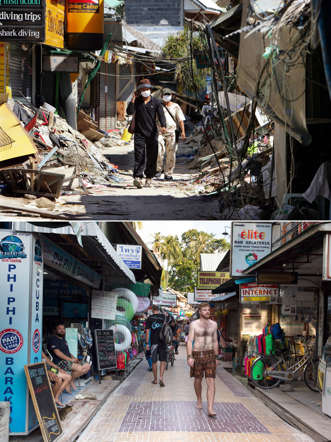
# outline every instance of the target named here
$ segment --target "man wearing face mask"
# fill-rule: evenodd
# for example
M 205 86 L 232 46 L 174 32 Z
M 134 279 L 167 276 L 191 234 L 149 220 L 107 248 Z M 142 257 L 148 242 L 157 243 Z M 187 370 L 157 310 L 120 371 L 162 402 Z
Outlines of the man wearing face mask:
M 164 169 L 164 179 L 169 181 L 173 179 L 173 174 L 176 162 L 176 153 L 178 140 L 176 136 L 176 130 L 178 125 L 180 128 L 180 135 L 183 140 L 185 137 L 185 130 L 184 125 L 185 117 L 180 107 L 177 103 L 172 102 L 172 95 L 171 90 L 166 88 L 162 93 L 162 99 L 164 108 L 164 112 L 166 120 L 166 131 L 159 135 L 159 151 L 157 165 L 157 172 L 156 177 L 160 177 L 162 173 L 164 159 L 164 155 L 166 155 L 166 159 Z
M 134 129 L 134 146 L 135 160 L 133 176 L 134 176 L 134 185 L 138 188 L 142 188 L 143 184 L 142 180 L 144 172 L 146 177 L 145 187 L 151 187 L 152 179 L 156 173 L 156 167 L 158 152 L 158 128 L 156 122 L 157 116 L 160 123 L 161 133 L 165 132 L 166 122 L 162 105 L 160 101 L 151 96 L 151 83 L 149 79 L 143 79 L 139 82 L 137 90 L 127 108 L 127 115 L 134 115 L 135 122 Z

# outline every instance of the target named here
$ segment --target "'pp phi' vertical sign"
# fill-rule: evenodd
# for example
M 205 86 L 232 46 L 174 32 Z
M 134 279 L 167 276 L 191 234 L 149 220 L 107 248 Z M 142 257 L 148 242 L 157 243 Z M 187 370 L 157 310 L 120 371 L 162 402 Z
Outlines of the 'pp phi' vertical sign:
M 26 233 L 15 233 L 9 230 L 0 230 L 0 353 L 0 401 L 9 401 L 11 411 L 10 420 L 10 433 L 27 433 L 27 390 L 24 366 L 29 361 L 29 322 L 30 300 L 31 271 L 33 255 L 32 247 L 33 235 Z

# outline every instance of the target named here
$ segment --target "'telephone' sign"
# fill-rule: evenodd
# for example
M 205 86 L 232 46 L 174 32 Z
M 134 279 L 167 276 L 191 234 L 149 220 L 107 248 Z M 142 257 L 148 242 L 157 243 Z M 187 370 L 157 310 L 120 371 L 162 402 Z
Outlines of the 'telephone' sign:
M 271 252 L 272 232 L 272 223 L 239 223 L 233 222 L 232 225 L 231 248 L 231 276 L 244 276 L 244 270 L 256 263 Z

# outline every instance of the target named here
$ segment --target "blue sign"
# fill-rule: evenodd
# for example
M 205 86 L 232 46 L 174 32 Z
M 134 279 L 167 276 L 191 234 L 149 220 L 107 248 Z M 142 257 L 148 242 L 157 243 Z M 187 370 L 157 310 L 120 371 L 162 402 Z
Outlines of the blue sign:
M 142 246 L 138 245 L 129 245 L 117 244 L 117 253 L 119 256 L 127 266 L 128 268 L 133 269 L 141 269 L 142 253 Z
M 17 236 L 13 235 L 8 235 L 3 238 L 0 242 L 0 259 L 4 259 L 6 258 L 10 259 L 15 258 L 26 258 L 27 256 L 25 252 L 24 251 L 24 244 L 22 240 Z
M 31 234 L 20 234 L 12 235 L 5 231 L 0 231 L 0 254 L 0 309 L 0 401 L 10 401 L 10 433 L 27 433 L 27 389 L 24 365 L 29 363 L 29 311 L 31 276 L 32 238 Z

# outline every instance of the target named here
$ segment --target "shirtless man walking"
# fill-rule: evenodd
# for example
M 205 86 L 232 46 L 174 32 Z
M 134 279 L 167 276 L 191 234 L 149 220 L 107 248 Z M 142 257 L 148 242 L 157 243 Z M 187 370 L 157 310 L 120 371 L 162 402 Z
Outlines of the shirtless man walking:
M 210 320 L 210 307 L 208 303 L 201 303 L 199 309 L 200 319 L 193 321 L 190 326 L 187 345 L 187 363 L 191 367 L 190 372 L 191 377 L 194 377 L 194 386 L 197 398 L 197 408 L 202 409 L 202 379 L 205 374 L 207 385 L 207 393 L 208 415 L 211 417 L 217 417 L 214 408 L 215 388 L 216 366 L 216 357 L 218 353 L 217 326 L 215 321 Z

